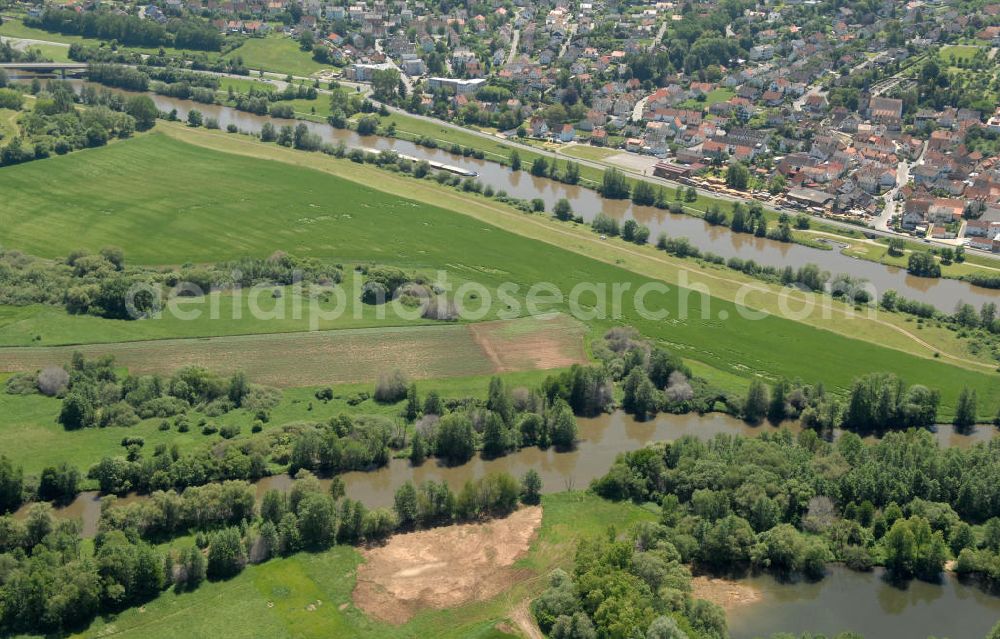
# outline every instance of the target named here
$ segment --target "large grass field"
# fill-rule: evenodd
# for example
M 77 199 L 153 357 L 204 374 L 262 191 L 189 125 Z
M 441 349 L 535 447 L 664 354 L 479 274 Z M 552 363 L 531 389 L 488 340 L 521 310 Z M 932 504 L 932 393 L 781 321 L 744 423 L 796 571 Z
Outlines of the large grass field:
M 98 619 L 80 637 L 111 637 L 152 639 L 199 638 L 213 639 L 220 636 L 284 638 L 369 638 L 378 639 L 430 637 L 465 639 L 497 639 L 510 636 L 496 626 L 508 619 L 513 607 L 544 589 L 546 576 L 557 567 L 569 568 L 578 539 L 601 534 L 612 524 L 620 531 L 628 530 L 635 522 L 654 520 L 654 513 L 628 503 L 612 503 L 584 493 L 557 493 L 543 497 L 543 519 L 539 533 L 527 555 L 514 565 L 528 574 L 513 587 L 495 598 L 446 610 L 422 612 L 404 625 L 395 626 L 373 621 L 355 607 L 351 597 L 361 556 L 354 548 L 340 546 L 326 552 L 314 554 L 303 553 L 250 567 L 230 581 L 206 583 L 193 593 L 178 594 L 168 591 L 139 610 L 134 608 L 106 619 Z M 322 604 L 311 611 L 308 606 L 319 600 Z
M 266 256 L 278 249 L 345 262 L 373 261 L 420 269 L 444 269 L 493 289 L 503 282 L 516 283 L 522 292 L 537 282 L 551 282 L 566 295 L 579 282 L 627 285 L 633 292 L 651 279 L 548 243 L 529 240 L 467 215 L 392 195 L 325 173 L 301 169 L 293 165 L 210 151 L 155 134 L 100 149 L 3 169 L 8 196 L 0 205 L 0 222 L 7 231 L 5 245 L 54 258 L 80 246 L 95 249 L 106 244 L 125 245 L 130 260 L 147 264 L 210 261 L 247 255 Z M 1000 403 L 1000 386 L 994 373 L 980 373 L 848 337 L 771 315 L 760 319 L 746 319 L 732 302 L 678 291 L 646 298 L 648 309 L 668 311 L 667 318 L 643 317 L 627 294 L 619 314 L 588 322 L 595 332 L 617 324 L 629 324 L 711 368 L 746 378 L 756 375 L 773 380 L 782 376 L 824 382 L 830 390 L 845 390 L 859 374 L 883 369 L 942 390 L 944 418 L 949 415 L 963 386 L 976 387 L 985 412 Z M 330 160 L 335 170 L 356 171 L 370 184 L 392 176 L 346 162 Z M 547 305 L 546 311 L 569 311 L 566 299 Z M 140 193 L 129 187 L 142 179 L 149 185 Z M 688 305 L 686 319 L 679 319 L 682 301 Z M 594 296 L 579 299 L 593 305 Z M 410 181 L 412 192 L 422 185 Z
M 289 37 L 276 34 L 261 38 L 251 38 L 246 40 L 244 44 L 227 54 L 227 58 L 241 57 L 245 65 L 251 69 L 290 74 L 298 76 L 308 76 L 321 70 L 333 68 L 329 65 L 324 65 L 313 60 L 311 53 L 302 51 L 297 42 Z

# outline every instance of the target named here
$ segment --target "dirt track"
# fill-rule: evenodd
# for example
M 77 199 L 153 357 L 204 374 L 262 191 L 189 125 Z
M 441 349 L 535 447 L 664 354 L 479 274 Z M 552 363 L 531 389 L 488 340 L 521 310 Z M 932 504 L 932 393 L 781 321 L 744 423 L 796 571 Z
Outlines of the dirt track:
M 385 622 L 397 624 L 403 623 L 425 608 L 442 609 L 492 598 L 523 577 L 524 571 L 513 568 L 513 563 L 527 552 L 542 521 L 541 507 L 522 508 L 508 517 L 481 524 L 465 524 L 393 536 L 387 545 L 362 552 L 366 562 L 359 567 L 353 598 L 355 605 L 369 615 Z

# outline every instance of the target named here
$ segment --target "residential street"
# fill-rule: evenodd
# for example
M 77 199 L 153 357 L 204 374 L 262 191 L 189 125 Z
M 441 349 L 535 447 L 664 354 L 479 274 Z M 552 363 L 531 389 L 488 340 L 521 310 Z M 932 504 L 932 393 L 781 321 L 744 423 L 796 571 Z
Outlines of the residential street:
M 899 162 L 897 169 L 896 184 L 892 189 L 883 196 L 886 204 L 881 215 L 873 220 L 873 225 L 875 229 L 882 231 L 889 231 L 889 225 L 892 219 L 896 214 L 898 207 L 898 203 L 896 197 L 900 189 L 908 183 L 909 179 L 909 175 L 912 167 L 923 164 L 924 155 L 927 149 L 927 143 L 924 142 L 920 154 L 916 160 L 912 163 L 904 161 Z

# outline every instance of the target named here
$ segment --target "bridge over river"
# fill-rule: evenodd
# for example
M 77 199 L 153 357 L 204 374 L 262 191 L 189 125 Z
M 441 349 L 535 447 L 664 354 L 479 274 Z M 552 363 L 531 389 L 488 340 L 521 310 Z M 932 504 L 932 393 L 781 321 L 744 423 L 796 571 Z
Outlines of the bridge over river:
M 10 62 L 8 63 L 0 63 L 0 69 L 15 71 L 24 71 L 38 73 L 59 73 L 63 75 L 70 74 L 80 73 L 87 70 L 90 64 L 83 62 Z

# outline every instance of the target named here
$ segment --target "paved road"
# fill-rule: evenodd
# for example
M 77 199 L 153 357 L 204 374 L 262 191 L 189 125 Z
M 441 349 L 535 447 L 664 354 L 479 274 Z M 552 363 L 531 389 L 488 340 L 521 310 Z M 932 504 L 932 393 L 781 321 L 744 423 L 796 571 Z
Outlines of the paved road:
M 516 28 L 513 33 L 510 47 L 511 47 L 506 60 L 506 64 L 511 64 L 516 56 L 517 50 L 519 43 L 521 32 L 521 28 Z M 516 23 L 520 17 L 523 8 L 519 8 L 515 10 L 514 21 Z
M 900 189 L 908 183 L 910 172 L 913 166 L 917 166 L 923 164 L 923 160 L 927 147 L 927 142 L 925 141 L 917 158 L 912 164 L 905 161 L 900 161 L 897 168 L 896 185 L 884 195 L 885 205 L 882 212 L 873 222 L 874 228 L 881 231 L 889 231 L 889 225 L 897 210 L 898 204 L 896 197 Z
M 665 19 L 661 24 L 659 29 L 652 42 L 649 46 L 648 51 L 652 52 L 656 46 L 658 44 L 662 41 L 668 25 L 668 20 Z M 729 27 L 727 24 L 727 30 Z
M 568 47 L 576 33 L 578 25 L 574 21 L 569 28 L 569 32 L 563 42 L 560 48 L 558 59 L 562 59 L 565 54 Z

